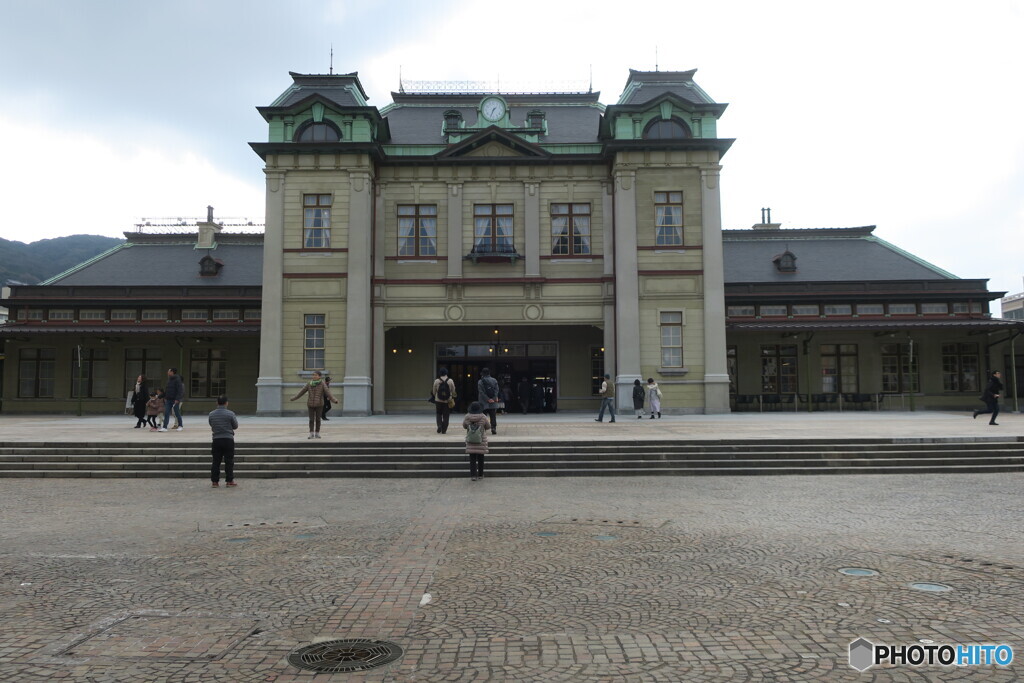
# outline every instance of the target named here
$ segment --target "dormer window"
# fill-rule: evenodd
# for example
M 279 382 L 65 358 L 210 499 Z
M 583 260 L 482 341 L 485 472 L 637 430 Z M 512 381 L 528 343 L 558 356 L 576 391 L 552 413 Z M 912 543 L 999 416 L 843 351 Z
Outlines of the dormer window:
M 540 129 L 544 127 L 545 113 L 539 110 L 533 110 L 528 113 L 527 118 L 527 123 L 529 128 Z
M 643 139 L 684 139 L 692 137 L 692 133 L 687 125 L 677 119 L 654 119 L 645 129 L 643 133 Z
M 222 262 L 206 254 L 199 262 L 200 268 L 200 275 L 203 277 L 208 277 L 217 276 L 220 270 L 223 266 Z
M 453 130 L 457 130 L 461 128 L 463 119 L 462 115 L 459 111 L 453 110 L 445 111 L 444 118 L 444 126 L 446 131 Z
M 295 142 L 338 142 L 341 138 L 341 133 L 332 123 L 326 122 L 310 122 L 299 128 L 295 136 Z
M 787 273 L 796 271 L 796 256 L 788 250 L 772 259 L 779 272 Z

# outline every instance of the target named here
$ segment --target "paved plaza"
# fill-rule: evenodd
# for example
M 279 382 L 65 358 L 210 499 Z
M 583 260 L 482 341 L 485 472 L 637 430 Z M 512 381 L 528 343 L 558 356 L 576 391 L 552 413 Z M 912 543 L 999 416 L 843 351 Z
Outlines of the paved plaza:
M 912 476 L 642 477 L 395 479 L 240 480 L 238 489 L 211 489 L 207 480 L 0 479 L 0 681 L 589 681 L 1020 680 L 1024 650 L 1024 474 L 934 475 Z M 666 417 L 661 423 L 623 422 L 619 438 L 643 438 L 650 430 L 735 437 L 805 433 L 872 436 L 892 429 L 913 438 L 987 434 L 984 422 L 955 414 L 881 415 L 796 420 L 793 416 Z M 847 665 L 847 645 L 858 637 L 885 644 L 1008 643 L 1018 656 L 1008 668 L 875 667 L 860 675 Z M 315 674 L 288 663 L 289 653 L 316 642 L 350 638 L 390 641 L 403 649 L 401 657 L 386 666 L 355 673 Z M 134 431 L 112 418 L 3 418 L 3 441 L 65 438 L 87 440 Z M 374 434 L 409 440 L 438 437 L 421 418 L 331 420 L 328 434 Z M 611 427 L 568 414 L 554 421 L 508 420 L 505 438 L 537 438 L 576 422 L 587 437 Z M 297 420 L 245 418 L 239 436 L 289 427 Z M 139 437 L 205 441 L 197 417 L 195 430 Z M 925 592 L 909 587 L 913 581 L 944 584 L 948 592 Z M 1020 433 L 1021 416 L 1005 415 L 1006 437 Z M 848 567 L 873 569 L 875 576 L 846 576 L 837 570 Z

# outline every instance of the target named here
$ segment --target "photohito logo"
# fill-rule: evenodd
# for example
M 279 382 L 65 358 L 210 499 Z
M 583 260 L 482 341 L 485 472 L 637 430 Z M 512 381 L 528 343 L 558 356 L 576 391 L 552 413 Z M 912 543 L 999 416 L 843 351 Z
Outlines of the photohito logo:
M 862 672 L 874 665 L 883 664 L 921 666 L 926 665 L 959 666 L 987 666 L 994 665 L 1004 667 L 1012 663 L 1014 654 L 1012 646 L 1004 644 L 934 644 L 888 645 L 875 644 L 863 638 L 859 638 L 849 644 L 849 663 L 852 668 Z

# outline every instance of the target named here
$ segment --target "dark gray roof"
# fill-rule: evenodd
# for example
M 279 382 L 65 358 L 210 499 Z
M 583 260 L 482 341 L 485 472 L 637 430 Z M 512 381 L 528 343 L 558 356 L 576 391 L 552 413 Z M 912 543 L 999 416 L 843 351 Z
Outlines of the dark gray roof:
M 870 234 L 871 228 L 823 230 L 723 230 L 725 283 L 859 281 L 888 280 L 958 279 L 951 274 L 908 253 Z M 788 249 L 796 258 L 796 272 L 779 272 L 773 260 Z
M 446 144 L 443 132 L 444 112 L 455 110 L 461 112 L 466 128 L 484 128 L 491 124 L 483 119 L 479 120 L 476 106 L 404 107 L 399 106 L 388 111 L 385 117 L 389 124 L 392 144 Z M 536 110 L 544 112 L 547 123 L 548 134 L 543 136 L 540 143 L 598 143 L 599 124 L 602 112 L 599 108 L 589 105 L 557 106 L 518 106 L 510 105 L 509 109 L 512 126 L 524 126 L 529 112 Z M 514 134 L 515 129 L 505 129 Z
M 293 79 L 293 84 L 272 103 L 271 107 L 287 107 L 316 94 L 342 107 L 353 107 L 366 106 L 366 97 L 356 73 L 340 75 L 308 75 L 291 72 Z
M 618 105 L 642 104 L 665 94 L 672 94 L 686 101 L 696 104 L 714 104 L 713 100 L 694 82 L 692 77 L 696 69 L 683 72 L 674 71 L 666 72 L 642 72 L 631 69 L 629 78 Z
M 49 280 L 43 284 L 77 286 L 135 286 L 150 285 L 183 286 L 262 286 L 262 235 L 254 236 L 251 243 L 220 244 L 214 249 L 196 249 L 194 235 L 167 236 L 168 242 L 144 243 L 127 243 Z M 218 276 L 200 277 L 199 261 L 207 254 L 223 263 Z

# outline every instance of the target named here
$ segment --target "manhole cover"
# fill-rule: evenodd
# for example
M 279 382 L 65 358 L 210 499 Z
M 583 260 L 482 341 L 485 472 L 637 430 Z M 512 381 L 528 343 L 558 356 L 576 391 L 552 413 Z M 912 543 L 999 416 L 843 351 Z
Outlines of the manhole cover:
M 559 534 L 556 532 L 535 532 L 535 535 L 542 537 L 551 537 L 556 536 Z
M 319 643 L 301 648 L 287 655 L 289 663 L 299 668 L 318 672 L 333 673 L 361 671 L 382 666 L 397 660 L 403 655 L 403 650 L 397 645 L 391 642 L 365 639 L 340 639 Z
M 879 575 L 877 571 L 871 569 L 850 567 L 838 569 L 839 573 L 850 576 L 874 576 Z
M 953 590 L 950 586 L 937 583 L 918 582 L 909 584 L 911 588 L 918 590 L 933 592 L 944 592 Z
M 594 535 L 593 538 L 600 541 L 610 541 L 618 539 L 613 535 Z

